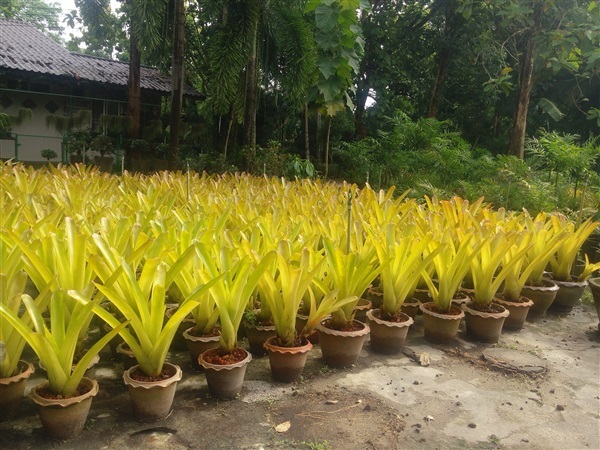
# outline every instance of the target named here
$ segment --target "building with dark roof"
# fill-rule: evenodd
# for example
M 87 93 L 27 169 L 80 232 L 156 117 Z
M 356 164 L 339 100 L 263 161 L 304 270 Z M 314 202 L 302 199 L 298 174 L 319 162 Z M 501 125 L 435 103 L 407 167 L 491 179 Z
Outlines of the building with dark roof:
M 101 130 L 102 117 L 128 116 L 128 85 L 129 63 L 70 52 L 40 31 L 32 24 L 14 20 L 0 19 L 0 112 L 15 116 L 22 107 L 32 110 L 31 118 L 12 128 L 13 138 L 0 140 L 0 158 L 5 159 L 15 158 L 24 161 L 41 160 L 40 151 L 45 148 L 52 149 L 66 162 L 65 136 L 51 126 L 47 126 L 48 115 L 63 116 L 74 116 L 80 111 L 86 111 L 91 120 L 85 129 Z M 142 128 L 160 119 L 162 98 L 170 96 L 171 80 L 154 68 L 142 66 L 141 74 Z M 190 86 L 184 86 L 184 96 L 199 97 L 198 93 Z

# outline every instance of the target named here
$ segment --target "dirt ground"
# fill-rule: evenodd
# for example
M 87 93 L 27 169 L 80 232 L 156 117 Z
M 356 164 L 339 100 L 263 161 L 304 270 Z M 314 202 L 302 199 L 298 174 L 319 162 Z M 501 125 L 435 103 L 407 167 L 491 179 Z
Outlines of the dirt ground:
M 165 420 L 155 423 L 139 423 L 132 417 L 128 394 L 122 380 L 122 367 L 113 361 L 107 348 L 102 352 L 100 363 L 88 373 L 99 381 L 101 391 L 93 401 L 86 428 L 78 438 L 68 442 L 52 442 L 46 439 L 32 402 L 24 398 L 18 418 L 0 424 L 0 448 L 5 449 L 255 449 L 372 449 L 453 448 L 600 449 L 600 338 L 596 313 L 590 305 L 580 305 L 567 318 L 550 315 L 518 332 L 504 333 L 498 345 L 479 345 L 466 340 L 463 327 L 455 344 L 451 346 L 432 346 L 424 341 L 420 316 L 411 328 L 403 355 L 382 356 L 372 353 L 367 342 L 356 366 L 346 370 L 331 370 L 322 362 L 318 345 L 312 350 L 302 380 L 291 385 L 271 381 L 268 357 L 256 357 L 250 364 L 240 398 L 230 401 L 219 401 L 209 396 L 204 375 L 193 369 L 187 352 L 173 352 L 169 360 L 182 366 L 185 375 L 178 387 L 172 414 Z M 28 384 L 28 390 L 44 376 L 38 369 Z M 420 365 L 417 358 L 425 352 L 430 359 L 428 367 Z

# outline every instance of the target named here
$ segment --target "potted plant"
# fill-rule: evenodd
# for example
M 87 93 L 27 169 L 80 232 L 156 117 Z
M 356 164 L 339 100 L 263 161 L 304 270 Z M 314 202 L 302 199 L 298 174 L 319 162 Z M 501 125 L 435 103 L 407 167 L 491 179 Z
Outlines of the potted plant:
M 535 320 L 545 316 L 547 310 L 555 299 L 559 287 L 552 281 L 544 278 L 545 271 L 550 262 L 553 253 L 558 247 L 566 235 L 561 232 L 557 233 L 552 228 L 551 221 L 546 221 L 546 213 L 539 213 L 534 220 L 526 215 L 523 221 L 527 232 L 532 234 L 532 244 L 526 254 L 526 265 L 534 265 L 528 276 L 526 283 L 521 292 L 523 296 L 532 300 L 534 304 L 531 307 L 527 316 L 528 320 Z M 548 258 L 539 258 L 538 256 L 544 254 Z M 554 249 L 550 254 L 549 249 Z
M 482 229 L 482 244 L 470 262 L 471 268 L 471 278 L 473 282 L 473 295 L 470 301 L 462 305 L 465 316 L 467 335 L 477 341 L 487 343 L 494 343 L 498 341 L 504 322 L 509 312 L 503 305 L 493 302 L 500 287 L 510 272 L 513 266 L 517 264 L 527 251 L 528 247 L 523 248 L 510 259 L 505 257 L 509 250 L 521 236 L 515 233 L 505 232 L 496 228 L 491 230 Z
M 58 156 L 56 152 L 53 150 L 49 148 L 48 148 L 41 150 L 41 156 L 46 159 L 48 164 L 49 164 L 51 159 L 54 159 Z
M 417 234 L 415 224 L 410 224 L 404 227 L 401 237 L 396 239 L 396 224 L 389 224 L 386 229 L 385 236 L 376 236 L 371 230 L 370 235 L 377 252 L 381 269 L 380 279 L 382 290 L 382 303 L 379 308 L 368 311 L 369 325 L 371 329 L 370 342 L 371 347 L 375 352 L 391 354 L 400 352 L 407 335 L 409 326 L 413 323 L 413 319 L 401 311 L 404 303 L 414 292 L 418 283 L 422 278 L 422 272 L 427 270 L 433 259 L 441 249 L 441 246 L 423 255 L 433 238 L 433 233 L 426 233 L 421 239 Z
M 275 276 L 267 270 L 260 279 L 259 283 L 262 302 L 268 304 L 272 313 L 276 331 L 276 336 L 267 339 L 264 345 L 268 352 L 273 378 L 279 381 L 290 382 L 295 380 L 302 374 L 308 353 L 312 345 L 305 336 L 298 336 L 296 332 L 296 317 L 301 301 L 313 278 L 319 271 L 321 266 L 325 261 L 324 257 L 311 269 L 309 265 L 310 261 L 310 253 L 307 247 L 303 249 L 299 260 L 291 255 L 291 243 L 287 241 L 280 241 L 276 264 L 277 272 Z
M 426 340 L 435 343 L 448 343 L 455 339 L 461 319 L 465 316 L 461 308 L 453 304 L 452 300 L 458 292 L 464 278 L 470 267 L 470 263 L 478 251 L 482 243 L 471 246 L 471 242 L 474 238 L 473 233 L 469 233 L 463 236 L 459 243 L 455 244 L 450 230 L 446 229 L 441 236 L 429 243 L 427 252 L 432 252 L 441 247 L 433 260 L 437 281 L 437 285 L 433 282 L 431 276 L 425 271 L 421 273 L 428 286 L 432 302 L 421 304 L 420 308 L 423 314 L 424 335 Z
M 76 302 L 74 307 L 70 309 L 70 320 L 66 319 L 68 294 L 62 290 L 55 290 L 49 300 L 50 320 L 50 328 L 44 320 L 39 305 L 28 295 L 23 295 L 21 299 L 28 313 L 25 320 L 3 304 L 0 304 L 0 317 L 9 323 L 26 341 L 46 368 L 47 380 L 34 387 L 31 392 L 31 397 L 37 407 L 42 424 L 47 435 L 54 439 L 65 440 L 76 436 L 82 431 L 88 414 L 92 399 L 98 393 L 98 385 L 96 381 L 85 377 L 85 371 L 92 360 L 97 354 L 127 324 L 121 324 L 101 338 L 89 349 L 80 355 L 79 361 L 74 365 L 74 357 L 81 329 L 89 324 L 91 318 L 101 299 L 100 295 L 93 301 Z M 35 329 L 31 330 L 28 318 L 30 318 Z
M 98 165 L 103 172 L 110 172 L 114 162 L 114 144 L 113 140 L 108 135 L 98 135 L 91 140 L 89 147 L 90 150 L 99 153 L 99 156 L 95 156 L 94 159 L 95 164 Z
M 205 351 L 199 358 L 199 364 L 204 368 L 209 390 L 215 397 L 228 399 L 235 398 L 239 393 L 242 386 L 246 368 L 251 359 L 251 354 L 238 346 L 237 334 L 246 306 L 256 287 L 260 278 L 275 258 L 274 252 L 269 253 L 263 257 L 258 265 L 253 264 L 249 256 L 240 256 L 236 249 L 221 247 L 218 253 L 220 258 L 215 261 L 205 247 L 199 243 L 197 253 L 204 265 L 201 275 L 203 280 L 215 279 L 217 281 L 210 287 L 210 292 L 217 306 L 221 324 L 221 332 L 218 348 Z
M 140 420 L 151 421 L 163 419 L 170 413 L 177 383 L 181 379 L 182 373 L 179 366 L 166 362 L 167 353 L 180 323 L 198 304 L 198 300 L 217 280 L 208 280 L 183 301 L 175 313 L 166 321 L 164 320 L 166 308 L 166 289 L 176 276 L 193 256 L 195 251 L 195 246 L 191 245 L 170 268 L 158 257 L 149 258 L 145 262 L 138 277 L 125 258 L 121 258 L 119 267 L 113 271 L 99 258 L 92 259 L 95 269 L 102 283 L 94 283 L 98 289 L 129 323 L 127 328 L 121 329 L 120 334 L 134 356 L 138 364 L 126 370 L 123 377 L 129 391 L 134 413 Z M 109 248 L 97 234 L 93 237 L 105 260 L 112 258 Z M 118 326 L 119 320 L 104 309 L 96 313 L 113 327 Z
M 0 320 L 0 421 L 11 417 L 18 411 L 24 392 L 27 380 L 34 371 L 33 363 L 20 360 L 26 341 L 22 336 L 8 320 Z M 0 269 L 0 303 L 27 327 L 31 329 L 32 325 L 29 313 L 21 309 L 21 296 L 24 292 L 27 279 L 27 275 L 21 268 L 21 252 L 17 247 L 8 251 L 5 243 L 0 241 L 1 260 Z M 50 284 L 39 293 L 34 302 L 40 310 L 44 310 L 47 302 Z
M 590 218 L 576 228 L 574 223 L 569 221 L 563 214 L 554 214 L 550 218 L 555 234 L 564 233 L 565 237 L 550 260 L 551 269 L 550 279 L 559 287 L 554 300 L 550 306 L 550 309 L 560 314 L 568 314 L 579 301 L 587 285 L 587 281 L 579 278 L 573 275 L 573 266 L 576 261 L 579 252 L 583 244 L 588 238 L 597 228 L 600 222 L 595 222 Z
M 357 360 L 363 345 L 364 340 L 370 331 L 369 326 L 354 319 L 356 307 L 358 300 L 381 271 L 376 259 L 376 251 L 373 246 L 365 245 L 361 251 L 344 252 L 327 237 L 323 237 L 323 244 L 326 250 L 327 266 L 327 272 L 331 274 L 331 290 L 337 290 L 339 299 L 357 298 L 356 300 L 346 303 L 337 310 L 333 311 L 330 319 L 323 320 L 317 327 L 322 354 L 327 364 L 332 367 L 346 367 L 354 364 Z
M 219 314 L 215 301 L 209 291 L 207 291 L 197 298 L 198 304 L 191 312 L 194 322 L 194 326 L 186 328 L 183 332 L 183 336 L 190 354 L 192 366 L 196 368 L 200 368 L 198 361 L 199 356 L 206 350 L 217 347 L 220 336 L 220 329 L 217 325 Z M 203 284 L 198 268 L 193 259 L 187 266 L 176 275 L 174 282 L 178 287 L 183 299 L 189 297 L 197 287 Z

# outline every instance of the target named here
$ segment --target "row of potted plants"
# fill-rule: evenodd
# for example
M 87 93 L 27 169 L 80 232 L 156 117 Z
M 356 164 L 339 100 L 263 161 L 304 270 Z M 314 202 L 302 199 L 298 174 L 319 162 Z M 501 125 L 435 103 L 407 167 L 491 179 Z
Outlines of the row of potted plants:
M 460 317 L 467 315 L 467 334 L 482 342 L 496 341 L 507 314 L 500 305 L 520 299 L 526 289 L 542 290 L 545 268 L 552 267 L 553 282 L 566 277 L 568 283 L 583 283 L 600 264 L 586 261 L 578 282 L 570 278 L 580 245 L 599 225 L 589 220 L 578 226 L 559 215 L 531 216 L 492 209 L 481 200 L 472 204 L 457 198 L 446 201 L 426 198 L 423 203 L 387 192 L 314 182 L 290 182 L 237 175 L 217 177 L 164 173 L 151 177 L 102 175 L 94 170 L 60 168 L 39 173 L 8 164 L 1 171 L 3 213 L 0 228 L 2 342 L 7 342 L 1 377 L 24 379 L 30 367 L 18 362 L 26 341 L 39 356 L 48 375 L 48 385 L 34 391 L 33 398 L 40 407 L 68 397 L 85 412 L 76 426 L 52 428 L 55 419 L 40 417 L 49 435 L 63 439 L 80 432 L 97 386 L 84 378 L 86 368 L 104 345 L 120 337 L 136 361 L 124 374 L 136 416 L 152 421 L 168 415 L 181 369 L 166 362 L 169 346 L 180 331 L 202 344 L 193 357 L 205 371 L 210 391 L 216 396 L 229 399 L 239 393 L 250 354 L 238 346 L 237 334 L 245 313 L 258 309 L 257 317 L 271 321 L 275 333 L 265 344 L 276 380 L 292 381 L 300 375 L 312 341 L 318 338 L 325 361 L 331 366 L 346 366 L 355 363 L 365 338 L 370 332 L 373 349 L 387 354 L 399 351 L 411 322 L 409 301 L 425 287 L 427 297 L 420 308 L 424 316 L 425 337 L 434 343 L 454 338 Z M 380 285 L 369 290 L 378 307 L 368 312 L 369 324 L 355 320 L 360 299 L 377 279 Z M 86 333 L 95 315 L 106 324 L 107 334 L 86 350 Z M 463 287 L 471 288 L 469 302 L 457 308 L 456 294 Z M 479 331 L 474 324 L 497 314 L 493 320 Z M 350 218 L 345 210 L 348 190 L 352 196 Z M 168 302 L 178 303 L 165 321 Z M 298 326 L 298 311 L 306 313 L 303 324 Z M 165 402 L 157 402 L 158 391 L 166 392 Z M 189 329 L 181 330 L 182 322 L 192 319 Z M 34 292 L 24 294 L 29 279 Z M 330 347 L 341 336 L 341 348 Z M 517 320 L 509 326 L 519 328 L 524 322 Z M 538 316 L 548 307 L 539 304 Z M 12 394 L 15 403 L 23 395 Z M 496 296 L 503 289 L 504 301 Z

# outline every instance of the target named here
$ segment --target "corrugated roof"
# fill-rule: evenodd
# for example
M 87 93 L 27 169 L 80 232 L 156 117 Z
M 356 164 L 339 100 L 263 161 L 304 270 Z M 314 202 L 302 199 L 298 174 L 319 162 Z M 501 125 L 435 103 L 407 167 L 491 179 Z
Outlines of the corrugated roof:
M 127 86 L 129 67 L 128 63 L 70 52 L 37 29 L 31 24 L 16 20 L 0 19 L 0 68 L 4 68 L 71 78 L 92 82 L 123 86 Z M 141 88 L 169 93 L 171 92 L 171 80 L 160 73 L 158 69 L 142 66 L 141 71 Z M 187 95 L 198 96 L 198 92 L 191 87 L 186 85 L 183 92 Z

